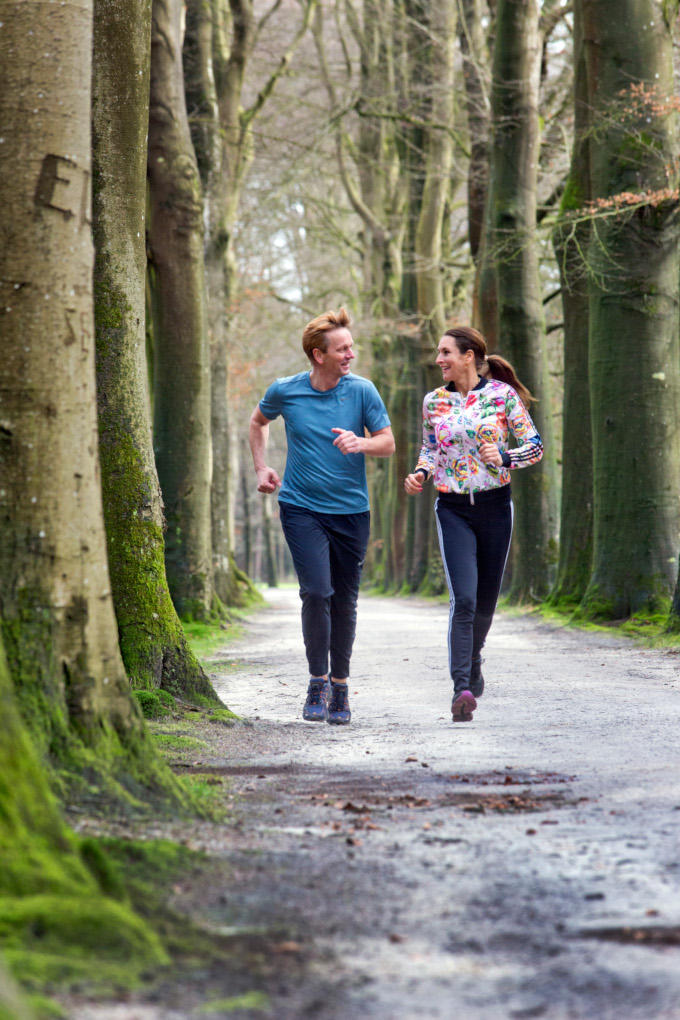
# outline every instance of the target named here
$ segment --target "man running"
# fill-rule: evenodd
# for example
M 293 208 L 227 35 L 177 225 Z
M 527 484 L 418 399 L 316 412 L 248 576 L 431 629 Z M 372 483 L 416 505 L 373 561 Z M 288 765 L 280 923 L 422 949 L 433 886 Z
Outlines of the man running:
M 389 457 L 396 449 L 386 408 L 372 382 L 351 373 L 351 363 L 355 357 L 348 313 L 342 309 L 321 314 L 306 325 L 302 338 L 303 349 L 310 362 L 312 370 L 274 381 L 253 412 L 250 423 L 250 444 L 260 493 L 273 493 L 281 485 L 279 497 L 280 519 L 297 573 L 302 603 L 302 628 L 310 675 L 303 719 L 347 725 L 351 717 L 348 694 L 349 665 L 356 628 L 356 609 L 360 579 L 369 536 L 370 515 L 364 456 Z M 265 460 L 269 423 L 281 415 L 285 423 L 288 451 L 283 482 Z

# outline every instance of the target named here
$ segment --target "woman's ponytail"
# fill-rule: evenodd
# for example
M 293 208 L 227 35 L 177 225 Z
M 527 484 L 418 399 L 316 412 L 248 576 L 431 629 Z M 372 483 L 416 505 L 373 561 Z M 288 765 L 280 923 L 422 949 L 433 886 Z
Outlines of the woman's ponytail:
M 507 360 L 496 354 L 491 354 L 485 359 L 488 366 L 488 373 L 492 378 L 505 383 L 513 387 L 516 391 L 525 406 L 536 400 L 529 390 L 518 378 L 513 367 Z
M 480 331 L 468 326 L 458 326 L 447 330 L 445 335 L 454 339 L 461 353 L 471 350 L 475 357 L 475 362 L 478 373 L 483 376 L 488 376 L 512 386 L 518 394 L 523 403 L 527 406 L 536 399 L 529 390 L 518 378 L 513 367 L 507 360 L 496 354 L 487 354 L 486 342 Z

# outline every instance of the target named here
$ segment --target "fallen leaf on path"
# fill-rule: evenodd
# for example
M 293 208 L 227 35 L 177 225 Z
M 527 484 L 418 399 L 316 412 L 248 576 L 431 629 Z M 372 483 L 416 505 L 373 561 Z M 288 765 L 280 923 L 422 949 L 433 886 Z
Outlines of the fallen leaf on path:
M 405 763 L 413 762 L 417 762 L 418 761 L 417 757 L 413 756 L 409 756 L 405 759 Z

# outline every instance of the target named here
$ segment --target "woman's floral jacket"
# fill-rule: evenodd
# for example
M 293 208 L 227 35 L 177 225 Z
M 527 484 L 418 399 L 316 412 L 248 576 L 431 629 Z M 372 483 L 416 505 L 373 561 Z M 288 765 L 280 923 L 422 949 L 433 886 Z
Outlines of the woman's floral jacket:
M 497 488 L 510 482 L 510 469 L 522 468 L 540 461 L 543 454 L 542 442 L 529 414 L 515 390 L 508 384 L 491 378 L 482 380 L 463 398 L 450 383 L 425 395 L 423 406 L 423 444 L 415 470 L 423 470 L 433 477 L 434 486 L 441 492 L 469 493 L 473 503 L 473 493 Z M 479 443 L 495 442 L 504 458 L 501 466 L 485 464 L 479 456 Z M 507 445 L 511 434 L 518 445 L 511 448 Z

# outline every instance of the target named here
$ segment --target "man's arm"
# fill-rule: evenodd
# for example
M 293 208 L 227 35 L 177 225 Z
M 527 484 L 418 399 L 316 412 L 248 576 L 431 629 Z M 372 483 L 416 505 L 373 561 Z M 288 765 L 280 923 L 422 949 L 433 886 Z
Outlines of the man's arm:
M 265 455 L 269 431 L 269 420 L 262 413 L 258 405 L 253 412 L 250 420 L 249 431 L 249 441 L 258 482 L 258 492 L 273 493 L 281 484 L 281 480 L 275 470 L 266 464 Z
M 363 436 L 358 436 L 353 432 L 334 427 L 331 431 L 337 434 L 333 444 L 344 454 L 355 453 L 362 453 L 369 456 L 384 457 L 391 456 L 395 451 L 395 443 L 391 427 L 389 426 L 372 433 L 369 437 Z

